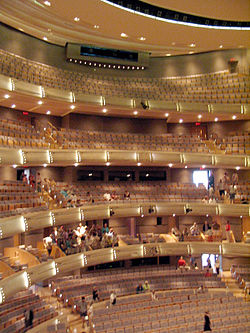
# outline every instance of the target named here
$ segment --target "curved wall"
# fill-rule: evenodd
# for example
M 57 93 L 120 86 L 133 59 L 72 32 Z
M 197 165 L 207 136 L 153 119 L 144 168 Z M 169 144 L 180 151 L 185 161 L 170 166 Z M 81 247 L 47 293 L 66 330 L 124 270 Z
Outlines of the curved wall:
M 223 50 L 198 54 L 160 58 L 151 58 L 149 68 L 144 71 L 136 71 L 136 72 L 98 69 L 89 68 L 84 66 L 73 64 L 66 62 L 65 48 L 42 41 L 2 24 L 0 26 L 0 48 L 7 51 L 26 58 L 32 60 L 63 69 L 94 74 L 131 77 L 155 77 L 178 76 L 183 76 L 208 73 L 227 70 L 228 68 L 228 60 L 235 57 L 239 62 L 239 66 L 241 70 L 248 71 L 249 64 L 247 58 L 247 49 Z

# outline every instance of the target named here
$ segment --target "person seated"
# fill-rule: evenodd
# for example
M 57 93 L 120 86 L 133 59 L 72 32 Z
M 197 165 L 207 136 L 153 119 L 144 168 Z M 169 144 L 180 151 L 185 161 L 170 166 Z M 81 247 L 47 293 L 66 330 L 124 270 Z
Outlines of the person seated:
M 105 201 L 111 201 L 111 197 L 110 193 L 106 192 L 107 193 L 104 193 L 103 197 Z
M 205 196 L 202 200 L 203 203 L 208 204 L 209 201 L 207 196 Z
M 130 199 L 130 195 L 129 191 L 126 190 L 124 194 L 124 199 L 129 200 Z
M 200 234 L 200 232 L 198 226 L 196 222 L 194 222 L 194 224 L 190 227 L 190 231 L 192 236 L 199 236 Z
M 113 191 L 111 195 L 111 200 L 118 200 L 118 194 L 117 196 L 116 191 Z
M 208 221 L 205 221 L 203 225 L 203 232 L 206 233 L 210 230 L 211 230 L 211 226 L 209 225 Z
M 197 293 L 204 293 L 205 292 L 204 287 L 203 285 L 200 285 L 197 290 Z
M 207 269 L 205 275 L 205 277 L 211 277 L 212 275 L 209 269 Z
M 181 235 L 181 234 L 177 227 L 173 227 L 171 230 L 171 232 L 178 240 L 179 238 Z
M 148 281 L 145 281 L 144 285 L 143 286 L 144 292 L 149 292 L 150 290 L 150 284 L 149 286 Z
M 183 258 L 183 257 L 182 255 L 178 261 L 178 268 L 182 269 L 183 268 L 186 266 L 186 262 Z
M 220 223 L 219 225 L 217 221 L 213 221 L 212 224 L 212 229 L 215 230 L 220 230 Z
M 107 223 L 104 223 L 104 226 L 102 228 L 102 234 L 107 233 L 108 234 L 109 233 L 109 229 Z
M 139 294 L 144 292 L 144 289 L 141 283 L 140 282 L 136 289 L 136 294 Z

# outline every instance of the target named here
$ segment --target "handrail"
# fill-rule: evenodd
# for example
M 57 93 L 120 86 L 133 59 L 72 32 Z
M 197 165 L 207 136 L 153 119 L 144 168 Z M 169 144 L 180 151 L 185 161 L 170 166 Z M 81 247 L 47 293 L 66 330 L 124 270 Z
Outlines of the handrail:
M 174 214 L 179 215 L 187 215 L 186 207 L 193 209 L 187 213 L 191 216 L 205 216 L 208 214 L 211 216 L 219 216 L 246 217 L 250 216 L 250 205 L 236 204 L 224 204 L 220 203 L 214 204 L 207 204 L 199 202 L 186 202 L 156 201 L 134 202 L 132 201 L 127 203 L 117 203 L 113 202 L 100 204 L 90 204 L 75 208 L 65 208 L 53 210 L 49 210 L 32 213 L 28 213 L 23 215 L 18 215 L 0 219 L 0 240 L 14 235 L 47 227 L 58 226 L 66 224 L 79 223 L 87 220 L 104 219 L 108 219 L 112 217 L 111 210 L 116 218 L 123 217 L 139 217 L 143 214 L 145 216 L 170 216 Z
M 215 243 L 193 242 L 183 242 L 179 243 L 161 243 L 139 244 L 120 247 L 100 249 L 76 254 L 53 260 L 47 262 L 17 273 L 0 281 L 0 304 L 4 302 L 9 297 L 19 292 L 28 288 L 35 283 L 55 277 L 59 274 L 61 275 L 79 269 L 104 263 L 142 258 L 164 256 L 177 256 L 182 255 L 186 256 L 190 255 L 197 256 L 204 253 L 217 254 L 228 257 L 250 257 L 250 244 L 228 243 Z

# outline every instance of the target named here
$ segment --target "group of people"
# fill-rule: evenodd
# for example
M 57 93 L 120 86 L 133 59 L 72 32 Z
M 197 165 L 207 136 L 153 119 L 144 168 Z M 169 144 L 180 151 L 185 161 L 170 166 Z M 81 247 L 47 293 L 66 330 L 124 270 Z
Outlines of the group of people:
M 66 255 L 98 249 L 103 248 L 118 246 L 119 239 L 117 233 L 105 223 L 102 228 L 94 223 L 91 228 L 84 226 L 80 223 L 76 229 L 66 229 L 62 226 L 58 229 L 55 227 L 49 237 L 47 237 L 43 240 L 50 256 L 53 244 L 56 244 Z

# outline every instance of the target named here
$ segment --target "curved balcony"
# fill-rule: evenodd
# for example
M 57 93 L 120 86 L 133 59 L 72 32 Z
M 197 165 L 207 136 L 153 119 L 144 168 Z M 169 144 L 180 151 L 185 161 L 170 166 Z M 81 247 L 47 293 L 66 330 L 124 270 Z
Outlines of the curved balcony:
M 182 243 L 165 243 L 143 244 L 133 245 L 115 248 L 109 248 L 82 253 L 77 254 L 66 257 L 60 258 L 35 266 L 6 278 L 0 282 L 0 304 L 4 302 L 6 298 L 11 296 L 18 292 L 26 289 L 38 282 L 54 277 L 58 274 L 64 274 L 78 269 L 100 264 L 105 263 L 123 260 L 172 255 L 176 256 L 183 255 L 200 255 L 204 253 L 219 254 L 225 257 L 230 257 L 234 256 L 243 257 L 250 257 L 250 244 L 198 243 L 200 242 L 188 243 L 184 242 Z

